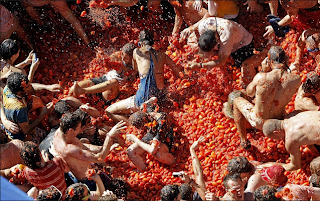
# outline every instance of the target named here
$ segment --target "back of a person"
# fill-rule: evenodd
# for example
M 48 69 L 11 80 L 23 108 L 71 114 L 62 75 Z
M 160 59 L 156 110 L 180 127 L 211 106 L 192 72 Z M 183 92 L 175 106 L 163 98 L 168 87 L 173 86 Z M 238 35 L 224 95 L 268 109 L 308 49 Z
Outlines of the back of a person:
M 196 23 L 201 20 L 206 13 L 207 13 L 206 9 L 202 8 L 200 12 L 196 10 L 193 6 L 194 1 L 188 1 L 182 0 L 185 1 L 181 4 L 182 6 L 183 7 L 178 6 L 174 6 L 174 7 L 179 13 L 182 17 L 185 22 L 190 26 Z M 170 3 L 173 1 L 169 1 Z
M 28 167 L 25 168 L 24 171 L 27 179 L 32 185 L 36 187 L 40 190 L 50 187 L 52 185 L 58 188 L 61 192 L 66 192 L 64 191 L 68 188 L 67 187 L 64 176 L 64 166 L 61 158 L 54 158 L 54 159 L 46 163 L 44 167 L 36 169 L 32 169 Z
M 299 75 L 292 74 L 287 72 L 286 70 L 275 69 L 270 72 L 265 74 L 265 78 L 264 82 L 259 83 L 257 87 L 256 100 L 254 109 L 257 114 L 261 114 L 262 119 L 278 118 L 282 118 L 284 114 L 286 104 L 292 99 L 293 94 L 297 91 L 301 81 Z

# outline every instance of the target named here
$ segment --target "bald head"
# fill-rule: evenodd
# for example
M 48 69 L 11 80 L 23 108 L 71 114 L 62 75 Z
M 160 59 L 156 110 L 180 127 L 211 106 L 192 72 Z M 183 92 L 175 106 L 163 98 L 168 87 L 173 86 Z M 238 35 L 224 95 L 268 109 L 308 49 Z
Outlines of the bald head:
M 276 139 L 279 137 L 274 134 L 275 131 L 280 131 L 282 130 L 281 125 L 281 120 L 275 119 L 270 119 L 266 121 L 265 122 L 263 126 L 263 132 L 266 137 L 270 137 L 271 138 Z

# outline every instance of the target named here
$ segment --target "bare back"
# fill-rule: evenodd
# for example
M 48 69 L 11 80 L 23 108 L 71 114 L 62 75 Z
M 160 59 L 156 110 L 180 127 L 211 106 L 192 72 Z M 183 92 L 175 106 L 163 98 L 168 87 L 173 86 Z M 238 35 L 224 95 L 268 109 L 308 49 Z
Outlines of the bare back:
M 164 53 L 156 50 L 151 49 L 153 50 L 151 51 L 144 47 L 141 48 L 137 48 L 134 50 L 133 57 L 135 67 L 137 67 L 139 74 L 140 79 L 144 78 L 148 73 L 150 68 L 151 62 L 150 55 L 151 55 L 154 65 L 154 73 L 158 89 L 163 89 L 164 87 L 164 73 L 165 55 Z
M 187 1 L 181 6 L 183 7 L 178 6 L 174 6 L 175 9 L 178 15 L 180 15 L 186 23 L 190 26 L 196 23 L 202 19 L 206 13 L 208 13 L 206 9 L 202 8 L 200 12 L 196 10 L 193 6 L 194 1 Z
M 297 91 L 301 83 L 299 75 L 288 73 L 287 71 L 279 69 L 275 69 L 270 72 L 261 75 L 260 79 L 258 79 L 256 89 L 256 103 L 254 107 L 254 112 L 260 116 L 264 119 L 277 118 L 282 118 L 284 114 L 285 107 L 291 99 L 292 97 Z

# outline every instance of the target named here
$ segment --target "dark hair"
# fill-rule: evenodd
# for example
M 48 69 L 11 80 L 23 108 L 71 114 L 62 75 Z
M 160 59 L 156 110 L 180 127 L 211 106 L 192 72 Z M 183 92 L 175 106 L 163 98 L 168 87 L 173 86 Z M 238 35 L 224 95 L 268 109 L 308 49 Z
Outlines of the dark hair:
M 277 191 L 278 190 L 274 187 L 270 185 L 264 185 L 255 190 L 254 195 L 254 197 L 255 201 L 281 201 L 281 198 L 277 198 L 275 195 L 275 194 Z
M 70 129 L 70 128 L 75 129 L 76 129 L 80 122 L 80 118 L 78 114 L 68 112 L 66 113 L 62 116 L 62 117 L 60 121 L 60 128 L 63 133 L 68 132 L 66 131 Z
M 246 157 L 242 156 L 237 156 L 239 157 L 234 157 L 234 158 L 230 160 L 227 166 L 227 170 L 230 172 L 239 173 L 248 173 L 252 171 L 253 169 L 253 165 L 248 161 Z
M 313 187 L 318 187 L 319 189 L 320 185 L 320 177 L 318 175 L 314 174 L 313 174 L 310 176 L 309 183 L 312 184 Z
M 0 46 L 1 56 L 1 57 L 3 60 L 7 60 L 11 58 L 14 55 L 18 53 L 20 49 L 19 42 L 17 40 L 7 39 L 3 41 Z
M 77 109 L 74 113 L 78 115 L 80 118 L 81 122 L 81 126 L 84 126 L 88 124 L 88 123 L 91 119 L 87 112 L 84 111 L 80 109 Z
M 128 54 L 132 56 L 133 54 L 133 52 L 136 47 L 133 43 L 126 43 L 121 49 L 122 52 L 126 54 Z
M 23 86 L 22 88 L 21 84 L 23 81 L 24 80 L 28 85 L 28 77 L 22 73 L 14 72 L 10 74 L 7 80 L 7 85 L 9 89 L 13 94 L 17 94 L 17 92 L 23 91 Z
M 133 113 L 129 118 L 129 123 L 138 128 L 142 128 L 147 121 L 148 117 L 147 113 L 140 111 Z
M 30 167 L 28 168 L 35 169 L 40 167 L 36 164 L 39 162 L 41 162 L 41 155 L 39 147 L 34 142 L 28 141 L 27 142 L 26 141 L 20 151 L 20 155 L 22 159 L 26 166 Z
M 319 176 L 320 176 L 320 157 L 317 157 L 313 159 L 310 163 L 310 170 L 311 174 L 315 174 Z
M 160 194 L 161 201 L 172 201 L 177 197 L 179 193 L 179 189 L 178 185 L 174 185 L 176 184 L 172 185 L 167 185 L 162 188 Z
M 38 196 L 37 199 L 37 201 L 55 201 L 59 200 L 62 195 L 59 193 L 62 193 L 58 191 L 56 187 L 50 186 L 50 187 L 43 190 L 41 192 Z
M 6 135 L 5 129 L 0 127 L 0 144 L 4 144 L 9 142 L 10 141 L 7 134 Z
M 209 52 L 215 47 L 216 43 L 216 39 L 215 35 L 216 33 L 212 30 L 208 30 L 205 32 L 199 37 L 198 42 L 199 46 L 202 51 Z
M 60 100 L 55 104 L 54 109 L 54 111 L 59 119 L 63 116 L 62 115 L 66 113 L 67 112 L 71 112 L 72 108 L 71 108 L 70 104 L 69 104 L 64 100 Z
M 226 190 L 229 189 L 229 185 L 228 182 L 229 180 L 233 181 L 237 181 L 238 179 L 242 180 L 240 174 L 238 173 L 231 172 L 229 173 L 225 176 L 223 180 L 223 184 Z
M 191 201 L 193 197 L 193 193 L 192 188 L 189 184 L 184 183 L 180 185 L 180 189 L 179 189 L 181 193 L 181 200 L 184 200 Z
M 84 193 L 86 186 L 84 184 L 80 183 L 76 183 L 71 185 L 67 188 L 65 195 L 65 200 L 70 201 L 77 201 L 82 200 L 85 196 L 84 197 Z M 69 193 L 71 192 L 72 189 L 73 191 L 73 193 Z
M 307 75 L 307 77 L 306 81 L 302 83 L 302 88 L 305 93 L 314 93 L 314 92 L 319 90 L 320 88 L 320 77 L 317 73 L 313 72 L 309 72 Z
M 269 54 L 269 58 L 270 60 L 275 62 L 277 64 L 281 64 L 285 62 L 286 60 L 286 56 L 284 51 L 282 47 L 280 46 L 272 46 L 269 51 L 268 54 Z
M 99 198 L 98 201 L 118 201 L 118 199 L 116 195 L 114 194 L 109 194 L 111 195 L 106 195 Z
M 149 32 L 149 31 L 145 29 L 141 31 L 139 35 L 139 42 L 141 42 L 146 45 L 152 45 L 154 44 L 154 40 L 153 33 Z

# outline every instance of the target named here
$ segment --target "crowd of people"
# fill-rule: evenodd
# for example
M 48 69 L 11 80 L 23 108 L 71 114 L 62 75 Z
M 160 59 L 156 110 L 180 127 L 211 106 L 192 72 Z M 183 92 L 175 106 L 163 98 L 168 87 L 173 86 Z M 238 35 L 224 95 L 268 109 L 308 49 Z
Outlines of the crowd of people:
M 320 157 L 314 158 L 310 165 L 311 175 L 309 181 L 309 186 L 290 184 L 284 171 L 293 171 L 302 168 L 300 147 L 306 145 L 316 155 L 320 154 L 319 120 L 320 96 L 320 77 L 317 71 L 320 67 L 320 0 L 251 0 L 244 3 L 248 12 L 261 12 L 269 3 L 270 13 L 264 37 L 268 38 L 268 42 L 258 55 L 255 50 L 253 34 L 246 30 L 237 19 L 241 14 L 238 1 L 210 0 L 168 0 L 174 9 L 175 15 L 172 36 L 196 48 L 205 58 L 207 54 L 218 55 L 216 60 L 202 63 L 190 60 L 184 69 L 178 65 L 163 51 L 154 48 L 154 33 L 150 30 L 142 29 L 139 34 L 138 44 L 126 43 L 117 54 L 123 64 L 121 70 L 111 70 L 102 76 L 74 82 L 66 98 L 45 104 L 35 93 L 42 90 L 53 92 L 62 92 L 62 88 L 58 83 L 48 85 L 34 82 L 34 78 L 41 59 L 31 50 L 23 62 L 16 64 L 20 51 L 19 42 L 10 38 L 14 31 L 33 50 L 34 45 L 30 42 L 17 17 L 1 4 L 1 15 L 1 59 L 0 63 L 1 75 L 1 122 L 0 133 L 1 175 L 25 192 L 25 199 L 46 200 L 114 200 L 126 199 L 128 188 L 125 181 L 111 176 L 111 171 L 106 171 L 105 159 L 112 150 L 120 146 L 126 146 L 121 136 L 125 134 L 126 140 L 133 143 L 126 148 L 128 157 L 138 172 L 148 171 L 145 162 L 145 153 L 152 155 L 152 159 L 168 166 L 175 164 L 179 156 L 170 152 L 174 136 L 171 116 L 162 110 L 168 100 L 164 74 L 165 64 L 172 72 L 175 80 L 187 75 L 186 71 L 196 71 L 224 66 L 230 57 L 234 60 L 233 66 L 241 69 L 241 85 L 243 89 L 230 93 L 228 101 L 223 104 L 223 111 L 226 117 L 234 120 L 240 139 L 240 146 L 246 150 L 251 149 L 251 143 L 247 136 L 247 129 L 260 130 L 266 137 L 276 140 L 283 140 L 287 151 L 290 155 L 290 162 L 286 163 L 249 161 L 245 156 L 237 156 L 228 161 L 227 172 L 222 182 L 226 192 L 223 197 L 218 197 L 213 193 L 207 191 L 201 164 L 196 152 L 204 139 L 203 135 L 189 146 L 195 180 L 185 172 L 174 172 L 173 175 L 182 178 L 183 184 L 166 185 L 161 189 L 160 196 L 161 201 L 184 200 L 320 200 Z M 23 0 L 21 4 L 36 23 L 46 27 L 34 7 L 49 5 L 70 23 L 85 45 L 94 46 L 89 40 L 80 22 L 64 0 L 55 1 Z M 297 19 L 309 27 L 303 31 L 298 41 L 294 61 L 290 63 L 283 48 L 275 45 L 277 40 L 282 40 L 288 30 L 293 19 Z M 95 126 L 90 123 L 92 118 L 99 118 L 102 114 L 92 104 L 84 103 L 77 98 L 83 94 L 95 94 L 109 105 L 104 112 L 113 122 L 115 126 L 99 125 Z M 125 82 L 140 78 L 140 83 L 135 95 L 119 101 L 120 88 Z M 309 53 L 318 67 L 308 74 L 306 80 L 301 81 L 300 77 L 302 57 Z M 138 4 L 137 0 L 108 1 L 101 2 L 105 8 L 112 6 L 128 7 Z M 163 13 L 159 1 L 149 0 L 148 5 L 150 12 Z M 141 139 L 135 135 L 125 131 L 128 126 L 134 126 L 145 134 Z M 295 112 L 285 115 L 286 105 L 295 97 Z M 280 5 L 286 13 L 277 13 Z M 49 131 L 43 128 L 44 123 L 50 127 Z M 188 28 L 180 30 L 184 22 Z M 30 65 L 28 74 L 24 68 Z M 7 181 L 1 179 L 1 187 Z M 7 199 L 15 199 L 9 193 Z M 36 112 L 36 117 L 30 114 Z

